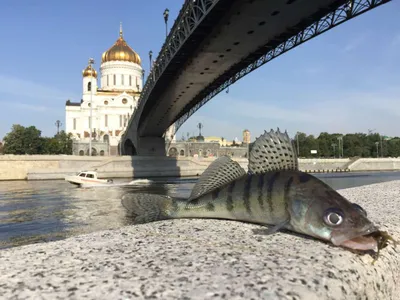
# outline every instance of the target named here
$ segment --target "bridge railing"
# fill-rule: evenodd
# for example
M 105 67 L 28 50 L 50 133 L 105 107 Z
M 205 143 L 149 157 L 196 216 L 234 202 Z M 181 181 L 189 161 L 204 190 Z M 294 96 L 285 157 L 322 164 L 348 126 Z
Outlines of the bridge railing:
M 222 76 L 212 83 L 201 92 L 187 105 L 183 109 L 180 115 L 174 120 L 175 126 L 175 133 L 186 120 L 200 108 L 215 96 L 240 79 L 273 59 L 303 43 L 341 24 L 368 11 L 381 5 L 389 2 L 392 0 L 349 0 L 334 10 L 312 24 L 302 29 L 298 29 L 297 33 L 288 38 L 286 38 L 275 46 L 263 47 L 265 53 L 252 58 L 253 62 L 241 69 L 232 71 L 233 74 L 225 80 Z
M 152 66 L 150 66 L 150 71 L 138 101 L 138 107 L 145 104 L 153 88 L 175 55 L 187 39 L 219 0 L 186 0 L 183 5 L 160 51 Z M 128 127 L 129 129 L 134 118 L 134 114 L 128 122 Z M 141 109 L 137 111 L 141 114 Z

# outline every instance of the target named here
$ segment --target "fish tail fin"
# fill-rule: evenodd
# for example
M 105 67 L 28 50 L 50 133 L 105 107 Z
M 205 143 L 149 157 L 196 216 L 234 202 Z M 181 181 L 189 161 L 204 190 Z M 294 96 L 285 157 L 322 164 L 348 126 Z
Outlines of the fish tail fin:
M 164 220 L 172 218 L 173 213 L 178 210 L 177 203 L 178 200 L 172 198 L 168 196 L 155 194 L 134 193 L 122 195 L 121 203 L 126 210 L 129 217 L 133 218 L 135 224 L 147 223 L 160 220 Z

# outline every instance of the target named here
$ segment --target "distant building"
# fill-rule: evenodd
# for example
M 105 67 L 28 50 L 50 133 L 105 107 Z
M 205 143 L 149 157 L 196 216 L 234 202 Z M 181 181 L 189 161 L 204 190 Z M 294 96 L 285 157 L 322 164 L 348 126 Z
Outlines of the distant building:
M 251 140 L 251 135 L 249 130 L 245 129 L 243 132 L 243 143 L 248 144 L 250 144 Z
M 98 87 L 98 77 L 97 72 L 90 64 L 83 70 L 82 74 L 83 94 L 80 102 L 73 102 L 69 100 L 66 103 L 66 132 L 72 134 L 74 140 L 73 147 L 73 154 L 78 155 L 88 155 L 89 151 L 90 123 L 90 103 L 92 98 L 92 155 L 118 155 L 118 144 L 125 130 L 129 120 L 135 112 L 143 85 L 144 79 L 144 71 L 141 66 L 141 58 L 126 42 L 123 37 L 122 25 L 121 25 L 118 39 L 109 49 L 102 54 L 100 69 L 100 86 Z M 171 139 L 174 140 L 174 124 L 165 132 L 165 140 Z
M 247 157 L 248 147 L 223 147 L 217 142 L 193 142 L 180 141 L 171 143 L 169 148 L 166 154 L 171 157 L 217 157 L 221 156 L 226 155 L 233 157 Z

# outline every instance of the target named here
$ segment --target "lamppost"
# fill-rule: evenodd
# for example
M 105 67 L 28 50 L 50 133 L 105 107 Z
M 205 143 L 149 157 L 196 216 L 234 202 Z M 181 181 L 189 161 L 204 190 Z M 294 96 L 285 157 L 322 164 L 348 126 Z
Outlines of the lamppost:
M 336 139 L 338 139 L 338 146 L 339 158 L 343 157 L 343 138 L 344 137 L 340 136 Z
M 91 72 L 90 83 L 90 111 L 89 124 L 90 128 L 89 137 L 89 156 L 93 155 L 92 154 L 92 107 L 93 89 L 93 71 L 92 64 L 94 64 L 94 60 L 93 58 L 89 58 L 89 64 Z
M 164 19 L 165 23 L 166 37 L 168 36 L 168 28 L 167 26 L 169 14 L 169 10 L 170 9 L 166 8 L 163 14 Z
M 55 123 L 55 124 L 57 128 L 57 136 L 59 133 L 59 129 L 62 124 L 60 120 L 57 120 Z
M 203 124 L 202 123 L 198 123 L 197 127 L 199 128 L 199 136 L 201 136 L 201 129 L 203 128 Z
M 297 146 L 297 156 L 301 155 L 300 154 L 299 147 L 299 139 L 298 138 L 299 132 L 296 132 L 296 136 Z
M 149 68 L 151 73 L 152 65 L 152 55 L 153 53 L 150 49 L 149 53 L 149 57 L 150 67 Z
M 333 143 L 331 145 L 333 148 L 333 158 L 335 158 L 336 157 L 335 152 L 336 145 L 337 144 Z

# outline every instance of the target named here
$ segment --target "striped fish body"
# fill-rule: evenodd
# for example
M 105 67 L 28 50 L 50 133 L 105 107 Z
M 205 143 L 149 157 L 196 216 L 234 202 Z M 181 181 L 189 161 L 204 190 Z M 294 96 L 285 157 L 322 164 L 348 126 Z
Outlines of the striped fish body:
M 283 228 L 323 240 L 330 241 L 335 245 L 357 250 L 369 250 L 381 247 L 388 240 L 367 217 L 365 210 L 358 205 L 349 201 L 329 186 L 317 178 L 309 174 L 299 171 L 297 157 L 287 132 L 283 134 L 279 131 L 270 131 L 265 133 L 256 139 L 249 154 L 249 163 L 247 172 L 236 162 L 226 156 L 220 157 L 211 163 L 199 178 L 192 190 L 188 199 L 178 199 L 163 195 L 137 193 L 125 194 L 120 201 L 135 224 L 169 219 L 186 218 L 204 218 L 227 219 L 273 226 L 267 233 L 273 233 Z M 369 236 L 375 232 L 376 236 Z
M 289 196 L 293 183 L 293 179 L 301 176 L 301 172 L 291 171 L 273 171 L 257 175 L 245 175 L 237 179 L 198 198 L 185 202 L 181 202 L 176 207 L 175 212 L 170 215 L 171 218 L 211 218 L 228 219 L 270 225 L 277 224 L 289 219 L 288 206 Z

